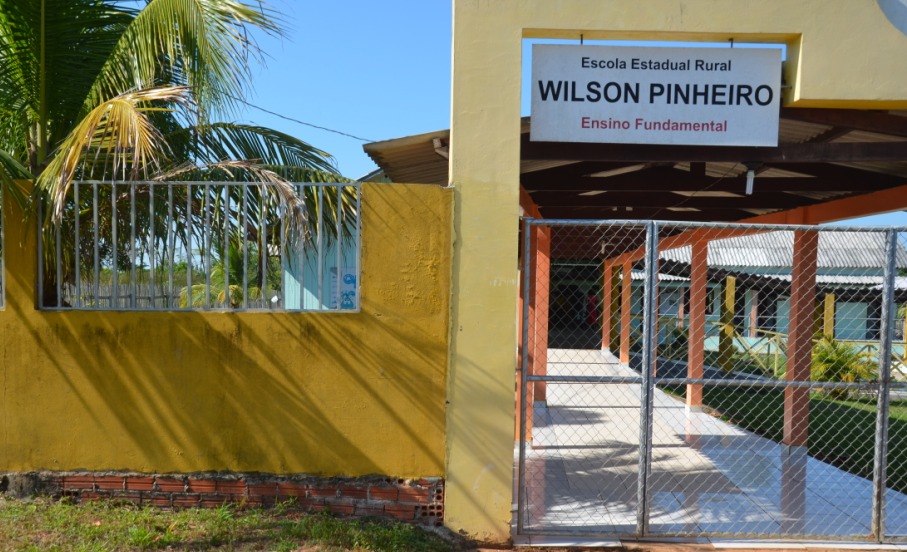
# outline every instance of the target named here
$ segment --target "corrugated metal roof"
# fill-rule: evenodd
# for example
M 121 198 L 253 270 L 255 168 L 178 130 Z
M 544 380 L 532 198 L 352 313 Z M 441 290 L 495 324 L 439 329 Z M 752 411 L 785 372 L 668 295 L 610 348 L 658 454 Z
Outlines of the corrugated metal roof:
M 775 231 L 709 241 L 708 262 L 710 266 L 755 268 L 760 269 L 789 269 L 792 265 L 794 235 L 792 231 Z M 819 233 L 817 260 L 819 270 L 846 269 L 882 269 L 885 265 L 885 232 L 855 232 L 830 230 Z M 662 259 L 686 263 L 690 262 L 691 248 L 689 246 L 664 251 L 659 255 Z M 896 264 L 898 268 L 907 268 L 907 252 L 900 244 L 897 249 Z
M 820 285 L 848 285 L 871 286 L 874 288 L 880 288 L 883 281 L 883 276 L 849 275 L 817 275 L 816 279 L 816 283 Z M 658 282 L 689 282 L 689 278 L 675 275 L 658 273 Z M 768 279 L 787 282 L 791 282 L 791 275 L 785 275 L 763 275 L 763 277 Z M 907 288 L 907 278 L 901 277 L 897 277 L 895 284 L 895 289 L 903 289 Z M 646 274 L 642 271 L 631 271 L 631 279 L 635 281 L 643 281 Z
M 415 183 L 448 185 L 448 163 L 446 158 L 435 149 L 434 141 L 439 139 L 441 147 L 449 145 L 449 130 L 442 130 L 428 133 L 366 144 L 363 147 L 366 152 L 394 183 Z

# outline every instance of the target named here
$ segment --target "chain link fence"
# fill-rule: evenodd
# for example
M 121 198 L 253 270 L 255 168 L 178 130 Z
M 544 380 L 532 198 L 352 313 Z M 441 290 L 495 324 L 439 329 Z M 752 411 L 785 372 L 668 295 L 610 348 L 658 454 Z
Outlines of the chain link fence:
M 633 537 L 811 538 L 887 542 L 907 535 L 907 366 L 902 326 L 907 298 L 907 235 L 895 229 L 663 223 L 631 221 L 585 222 L 526 219 L 523 229 L 523 319 L 519 377 L 518 534 L 578 533 Z

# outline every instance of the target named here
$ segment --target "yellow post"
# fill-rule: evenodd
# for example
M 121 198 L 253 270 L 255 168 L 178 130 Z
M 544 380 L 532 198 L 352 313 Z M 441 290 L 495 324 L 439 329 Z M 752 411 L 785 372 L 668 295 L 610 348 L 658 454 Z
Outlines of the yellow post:
M 735 306 L 736 278 L 729 275 L 724 282 L 723 291 L 723 300 L 721 304 L 721 316 L 720 314 L 721 327 L 719 335 L 719 365 L 726 371 L 730 371 L 733 367 L 733 355 L 735 347 L 734 341 L 736 332 L 734 324 Z
M 824 336 L 830 339 L 834 338 L 835 332 L 835 294 L 829 293 L 824 296 L 824 303 L 823 332 Z

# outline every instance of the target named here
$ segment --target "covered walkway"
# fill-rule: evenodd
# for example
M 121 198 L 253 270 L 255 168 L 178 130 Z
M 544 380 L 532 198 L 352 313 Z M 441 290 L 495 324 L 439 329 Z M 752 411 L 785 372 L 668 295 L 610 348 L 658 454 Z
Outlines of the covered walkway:
M 873 483 L 806 455 L 802 447 L 786 447 L 725 422 L 708 413 L 686 407 L 683 400 L 656 388 L 654 400 L 652 467 L 649 479 L 648 536 L 723 536 L 780 539 L 790 536 L 850 540 L 866 539 L 871 533 Z M 531 444 L 526 448 L 525 467 L 526 486 L 524 528 L 531 541 L 533 533 L 590 534 L 624 536 L 637 534 L 641 385 L 637 383 L 568 384 L 548 382 L 547 403 L 536 403 Z M 592 376 L 633 378 L 639 375 L 606 351 L 565 349 L 553 349 L 548 352 L 549 375 Z M 907 535 L 907 495 L 888 489 L 887 494 L 886 531 L 888 535 Z

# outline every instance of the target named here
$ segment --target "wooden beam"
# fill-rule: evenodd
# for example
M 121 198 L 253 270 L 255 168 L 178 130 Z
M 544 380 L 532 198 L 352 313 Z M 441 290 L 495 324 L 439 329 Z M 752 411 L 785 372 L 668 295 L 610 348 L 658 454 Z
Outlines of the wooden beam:
M 688 364 L 687 377 L 693 379 L 699 379 L 704 377 L 704 356 L 705 324 L 708 305 L 707 273 L 708 267 L 707 257 L 708 253 L 708 241 L 692 243 L 691 251 L 690 280 L 689 288 L 690 298 L 690 318 L 688 334 Z M 703 384 L 687 384 L 686 403 L 688 407 L 699 408 L 703 405 Z
M 900 162 L 907 158 L 907 142 L 871 142 L 786 144 L 776 147 L 706 146 L 693 146 L 538 142 L 532 142 L 525 138 L 522 147 L 522 158 L 536 160 L 563 160 L 644 162 L 752 162 L 771 163 L 834 162 L 843 163 L 867 161 L 885 161 Z
M 907 117 L 893 115 L 884 111 L 858 110 L 814 108 L 781 108 L 781 118 L 785 119 L 845 128 L 895 136 L 907 137 Z
M 850 181 L 851 190 L 869 191 L 864 186 L 884 188 L 907 183 L 907 178 L 894 175 L 831 163 L 768 163 L 766 166 L 812 176 L 818 179 L 836 181 Z
M 533 194 L 542 191 L 575 192 L 598 191 L 715 191 L 743 193 L 746 186 L 746 176 L 720 178 L 694 175 L 685 171 L 659 168 L 609 177 L 565 176 L 549 176 L 545 178 L 522 178 L 522 185 Z M 787 191 L 823 192 L 848 191 L 871 191 L 902 183 L 907 183 L 907 179 L 863 171 L 853 171 L 843 170 L 836 174 L 833 169 L 821 177 L 778 177 L 756 176 L 756 191 L 780 192 Z M 787 169 L 783 164 L 778 168 Z
M 761 224 L 805 224 L 812 225 L 838 221 L 846 219 L 907 209 L 907 185 L 853 196 L 845 198 L 744 219 L 739 222 Z
M 813 329 L 815 306 L 817 262 L 819 233 L 815 231 L 795 231 L 794 236 L 787 351 L 786 381 L 810 381 L 810 375 Z M 783 445 L 795 447 L 807 447 L 809 424 L 809 388 L 791 388 L 784 389 L 783 434 Z
M 554 178 L 562 178 L 577 177 L 607 171 L 622 169 L 635 164 L 630 162 L 612 161 L 608 162 L 581 161 L 527 172 L 521 172 L 521 182 L 548 181 Z
M 636 192 L 609 192 L 591 196 L 560 192 L 535 192 L 531 194 L 534 201 L 543 210 L 548 207 L 609 207 L 658 208 L 679 207 L 703 209 L 774 209 L 790 208 L 815 203 L 816 199 L 780 192 L 757 192 L 750 196 L 726 197 L 702 196 L 687 196 L 670 193 L 654 194 L 648 191 Z
M 718 222 L 736 221 L 754 216 L 748 211 L 736 209 L 713 209 L 701 211 L 672 211 L 666 208 L 636 208 L 629 210 L 625 208 L 587 207 L 541 207 L 541 213 L 547 219 L 617 220 L 663 220 L 707 222 L 711 221 Z
M 520 190 L 520 206 L 526 216 L 534 218 L 542 218 L 542 217 L 537 204 L 533 200 L 530 194 L 521 185 Z

